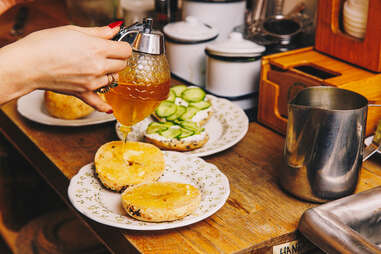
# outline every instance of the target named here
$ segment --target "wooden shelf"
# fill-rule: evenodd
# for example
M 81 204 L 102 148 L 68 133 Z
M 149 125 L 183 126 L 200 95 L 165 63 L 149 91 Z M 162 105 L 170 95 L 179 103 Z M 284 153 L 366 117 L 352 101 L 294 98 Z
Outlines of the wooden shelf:
M 2 211 L 0 211 L 0 233 L 2 236 L 4 240 L 13 253 L 15 253 L 16 249 L 16 240 L 18 236 L 18 232 L 13 231 L 7 228 L 3 221 Z

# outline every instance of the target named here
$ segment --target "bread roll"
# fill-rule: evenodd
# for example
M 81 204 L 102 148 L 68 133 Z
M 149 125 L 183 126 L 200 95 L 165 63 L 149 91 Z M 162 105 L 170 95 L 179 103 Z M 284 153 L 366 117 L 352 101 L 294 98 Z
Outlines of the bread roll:
M 44 96 L 44 104 L 47 111 L 50 115 L 57 118 L 71 120 L 81 118 L 87 116 L 95 110 L 93 108 L 85 103 L 81 100 L 73 96 L 57 93 L 50 91 L 45 91 Z

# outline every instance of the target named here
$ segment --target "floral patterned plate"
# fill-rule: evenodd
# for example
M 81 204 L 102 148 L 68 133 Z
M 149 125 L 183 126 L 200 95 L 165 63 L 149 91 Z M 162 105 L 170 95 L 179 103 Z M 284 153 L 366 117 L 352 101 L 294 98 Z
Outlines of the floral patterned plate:
M 191 184 L 199 188 L 201 195 L 201 200 L 200 205 L 196 211 L 190 215 L 182 219 L 170 222 L 164 222 L 158 223 L 139 221 L 127 215 L 124 211 L 121 202 L 120 194 L 106 189 L 101 184 L 94 174 L 94 164 L 88 164 L 81 168 L 79 172 L 71 179 L 68 190 L 68 195 L 70 200 L 76 209 L 86 216 L 100 223 L 107 225 L 125 229 L 142 230 L 158 230 L 174 228 L 185 226 L 202 220 L 213 214 L 223 206 L 229 195 L 230 191 L 229 183 L 227 177 L 214 165 L 206 162 L 200 158 L 183 154 L 178 152 L 169 152 L 164 152 L 166 165 L 165 173 L 158 181 L 168 181 L 186 183 Z
M 240 141 L 246 134 L 248 130 L 249 122 L 248 118 L 242 109 L 228 100 L 209 95 L 208 96 L 212 103 L 213 115 L 204 126 L 205 129 L 209 136 L 209 140 L 203 147 L 184 153 L 202 157 L 202 156 L 206 156 L 220 152 L 231 147 Z M 144 132 L 147 127 L 153 120 L 150 116 L 142 121 L 133 126 L 131 131 L 128 136 L 127 139 L 131 141 L 142 141 L 144 136 Z M 123 135 L 119 130 L 120 123 L 116 122 L 116 132 L 119 138 L 123 140 Z
M 87 116 L 79 119 L 71 120 L 61 119 L 50 116 L 46 110 L 44 106 L 44 91 L 40 90 L 37 90 L 25 95 L 18 99 L 17 104 L 17 109 L 20 114 L 26 118 L 32 121 L 47 125 L 58 126 L 84 126 L 98 124 L 116 120 L 115 119 L 115 116 L 96 111 L 93 112 Z

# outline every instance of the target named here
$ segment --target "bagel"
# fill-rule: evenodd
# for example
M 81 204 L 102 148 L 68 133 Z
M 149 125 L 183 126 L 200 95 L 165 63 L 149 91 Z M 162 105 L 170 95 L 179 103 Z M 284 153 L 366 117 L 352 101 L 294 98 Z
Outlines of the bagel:
M 144 221 L 153 222 L 173 221 L 174 220 L 180 219 L 190 214 L 199 206 L 201 199 L 201 195 L 199 189 L 189 184 L 170 182 L 157 182 L 142 184 L 126 189 L 121 195 L 122 205 L 127 214 L 136 219 Z
M 156 133 L 152 134 L 149 134 L 145 133 L 144 137 L 145 141 L 146 141 L 160 148 L 165 150 L 184 151 L 189 151 L 194 150 L 201 147 L 205 144 L 206 144 L 209 139 L 209 138 L 208 134 L 204 131 L 200 133 L 201 134 L 191 136 L 183 139 L 171 138 L 166 138 Z
M 140 142 L 134 142 L 112 141 L 101 146 L 96 153 L 94 162 L 96 173 L 100 181 L 107 188 L 119 192 L 133 185 L 155 181 L 162 175 L 165 169 L 165 165 L 164 156 L 161 150 L 157 147 L 151 144 Z

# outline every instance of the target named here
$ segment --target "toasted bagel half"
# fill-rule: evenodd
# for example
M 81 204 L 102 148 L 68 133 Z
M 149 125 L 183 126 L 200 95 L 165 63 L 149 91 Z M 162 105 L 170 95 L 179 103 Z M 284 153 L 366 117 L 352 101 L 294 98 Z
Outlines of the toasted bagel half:
M 184 217 L 190 214 L 199 206 L 201 199 L 201 195 L 199 189 L 189 184 L 170 182 L 156 182 L 154 183 L 140 184 L 124 191 L 121 196 L 123 208 L 130 216 L 139 220 L 152 222 L 173 221 Z
M 115 191 L 121 191 L 128 187 L 133 185 L 155 181 L 163 174 L 165 167 L 164 155 L 160 149 L 154 145 L 140 142 L 134 142 L 112 141 L 101 146 L 96 153 L 95 158 L 95 163 L 96 173 L 101 182 L 105 187 Z

